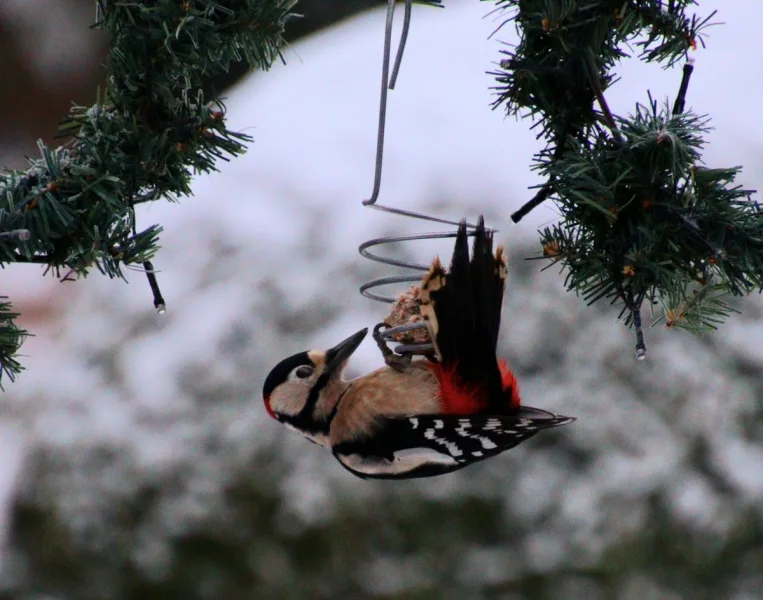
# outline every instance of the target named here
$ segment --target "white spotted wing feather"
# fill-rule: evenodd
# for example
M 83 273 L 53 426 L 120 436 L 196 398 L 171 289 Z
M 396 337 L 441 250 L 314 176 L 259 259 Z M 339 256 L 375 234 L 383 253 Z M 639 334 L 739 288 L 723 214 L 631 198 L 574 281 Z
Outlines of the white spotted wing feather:
M 516 446 L 541 430 L 563 425 L 572 422 L 573 418 L 557 415 L 537 409 L 521 408 L 517 414 L 512 416 L 478 415 L 462 416 L 448 415 L 422 415 L 384 420 L 376 436 L 374 446 L 348 444 L 343 449 L 335 448 L 335 454 L 338 460 L 353 473 L 362 477 L 383 478 L 425 477 L 457 470 L 470 464 L 493 456 Z

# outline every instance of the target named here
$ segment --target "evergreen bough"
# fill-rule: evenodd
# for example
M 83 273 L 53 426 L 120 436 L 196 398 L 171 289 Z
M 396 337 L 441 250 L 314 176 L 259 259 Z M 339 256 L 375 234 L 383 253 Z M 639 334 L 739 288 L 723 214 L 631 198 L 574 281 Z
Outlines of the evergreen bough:
M 521 40 L 515 48 L 505 51 L 497 73 L 497 106 L 504 106 L 509 115 L 530 115 L 547 146 L 535 158 L 534 167 L 546 178 L 535 197 L 511 217 L 516 222 L 546 199 L 553 199 L 561 212 L 561 222 L 540 231 L 542 255 L 566 269 L 566 285 L 591 303 L 604 299 L 621 306 L 626 325 L 635 326 L 637 358 L 646 356 L 640 317 L 642 304 L 648 303 L 656 322 L 702 334 L 716 328 L 733 310 L 725 300 L 731 295 L 742 295 L 763 288 L 763 213 L 748 191 L 733 183 L 740 167 L 708 168 L 700 161 L 709 119 L 684 110 L 686 92 L 693 66 L 689 53 L 703 43 L 702 32 L 714 14 L 702 19 L 687 12 L 694 0 L 498 0 L 498 6 L 515 24 Z M 673 106 L 661 106 L 650 97 L 625 118 L 611 114 L 604 93 L 616 80 L 614 69 L 633 47 L 641 60 L 670 67 L 685 58 L 684 75 Z
M 635 46 L 641 60 L 671 67 L 703 43 L 702 32 L 714 15 L 701 19 L 687 13 L 694 0 L 497 0 L 497 5 L 516 25 L 521 41 L 499 64 L 496 107 L 531 117 L 547 145 L 535 158 L 534 167 L 547 179 L 534 198 L 512 216 L 515 223 L 546 199 L 555 200 L 563 220 L 540 231 L 542 255 L 567 269 L 566 285 L 591 303 L 604 299 L 621 306 L 625 323 L 636 328 L 638 358 L 646 356 L 640 317 L 642 304 L 648 302 L 656 322 L 702 334 L 717 327 L 733 311 L 725 299 L 763 289 L 763 269 L 760 258 L 763 241 L 763 213 L 748 191 L 733 183 L 740 167 L 709 168 L 700 163 L 708 119 L 683 109 L 693 62 L 687 60 L 681 85 L 672 107 L 649 100 L 625 118 L 611 114 L 604 93 L 615 80 L 614 67 Z M 15 262 L 43 264 L 57 276 L 86 276 L 93 267 L 110 277 L 123 277 L 122 267 L 140 264 L 146 271 L 158 311 L 164 308 L 150 260 L 156 252 L 160 225 L 138 228 L 133 207 L 139 203 L 188 195 L 191 174 L 215 170 L 215 161 L 243 153 L 249 137 L 226 129 L 222 102 L 206 88 L 211 78 L 240 60 L 266 70 L 280 57 L 284 30 L 296 0 L 97 0 L 96 26 L 110 32 L 106 90 L 93 107 L 73 107 L 60 132 L 69 141 L 53 150 L 40 142 L 41 159 L 31 160 L 28 170 L 0 173 L 0 265 Z M 12 379 L 23 369 L 15 357 L 27 333 L 16 326 L 10 301 L 0 302 L 0 375 Z
M 215 170 L 215 161 L 243 153 L 249 137 L 226 129 L 223 104 L 208 88 L 210 78 L 228 69 L 232 62 L 245 61 L 254 68 L 267 69 L 280 57 L 284 28 L 296 0 L 98 0 L 95 26 L 109 33 L 108 76 L 104 92 L 92 108 L 74 106 L 60 130 L 67 143 L 52 149 L 39 142 L 41 158 L 31 160 L 27 170 L 0 174 L 0 265 L 11 263 L 35 263 L 44 265 L 57 276 L 86 276 L 93 267 L 110 277 L 123 277 L 123 268 L 134 264 L 146 269 L 158 311 L 164 308 L 149 259 L 156 253 L 161 226 L 137 227 L 134 205 L 160 199 L 174 200 L 190 193 L 189 182 L 193 174 Z M 23 369 L 15 357 L 27 333 L 16 326 L 10 302 L 0 302 L 0 385 L 4 374 L 10 381 Z

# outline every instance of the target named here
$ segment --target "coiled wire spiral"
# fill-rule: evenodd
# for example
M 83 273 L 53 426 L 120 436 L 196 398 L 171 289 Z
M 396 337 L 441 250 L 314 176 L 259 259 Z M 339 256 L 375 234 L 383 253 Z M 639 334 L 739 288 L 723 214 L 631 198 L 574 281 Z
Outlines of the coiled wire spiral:
M 403 27 L 394 65 L 390 78 L 390 64 L 392 29 L 394 17 L 395 0 L 388 0 L 379 111 L 374 187 L 370 198 L 363 201 L 363 205 L 378 210 L 411 218 L 449 225 L 458 226 L 459 222 L 394 207 L 376 204 L 380 192 L 383 158 L 387 95 L 389 89 L 394 89 L 402 58 L 410 24 L 412 5 L 412 0 L 406 0 Z M 421 279 L 421 273 L 429 271 L 429 265 L 382 256 L 371 252 L 370 249 L 389 244 L 419 240 L 426 240 L 456 238 L 457 231 L 452 230 L 444 232 L 425 233 L 404 235 L 393 235 L 370 239 L 359 246 L 359 253 L 367 259 L 387 265 L 415 271 L 420 273 L 382 277 L 368 282 L 360 287 L 360 293 L 367 298 L 387 303 L 393 303 L 395 298 L 378 294 L 370 291 L 381 286 L 404 283 L 418 283 Z M 422 321 L 383 329 L 379 334 L 385 342 L 395 342 L 398 335 L 427 327 Z M 394 351 L 398 354 L 430 354 L 433 350 L 432 343 L 416 344 L 403 342 L 397 345 Z M 467 222 L 467 228 L 471 236 L 476 226 Z

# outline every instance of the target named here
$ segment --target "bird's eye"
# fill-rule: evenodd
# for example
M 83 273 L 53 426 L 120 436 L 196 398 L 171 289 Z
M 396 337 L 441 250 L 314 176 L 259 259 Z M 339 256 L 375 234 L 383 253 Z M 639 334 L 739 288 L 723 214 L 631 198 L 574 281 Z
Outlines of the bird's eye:
M 295 369 L 294 374 L 298 379 L 304 379 L 309 377 L 314 373 L 314 368 L 310 366 L 304 365 Z

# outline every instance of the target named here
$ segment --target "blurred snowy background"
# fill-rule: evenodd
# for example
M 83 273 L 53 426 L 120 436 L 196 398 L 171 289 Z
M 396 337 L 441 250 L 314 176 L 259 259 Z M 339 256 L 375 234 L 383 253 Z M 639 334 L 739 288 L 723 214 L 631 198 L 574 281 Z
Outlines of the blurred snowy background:
M 357 246 L 369 237 L 431 228 L 361 207 L 371 191 L 384 19 L 383 9 L 372 10 L 296 42 L 286 52 L 287 65 L 246 77 L 227 93 L 231 126 L 255 136 L 248 154 L 195 181 L 195 196 L 175 206 L 160 202 L 140 212 L 139 225 L 164 224 L 163 247 L 155 262 L 169 310 L 163 318 L 155 314 L 144 275 L 132 273 L 129 285 L 95 276 L 75 283 L 59 283 L 29 265 L 3 271 L 2 293 L 10 296 L 34 336 L 23 347 L 26 372 L 0 396 L 0 599 L 158 598 L 595 599 L 763 599 L 763 305 L 757 296 L 736 303 L 743 314 L 704 340 L 658 328 L 647 331 L 650 360 L 635 362 L 632 337 L 606 305 L 591 307 L 563 291 L 563 276 L 524 259 L 537 251 L 536 227 L 557 218 L 552 204 L 542 206 L 517 226 L 508 215 L 530 197 L 535 179 L 527 167 L 538 145 L 525 123 L 490 110 L 492 70 L 502 42 L 515 40 L 512 26 L 487 39 L 500 22 L 490 3 L 451 1 L 444 10 L 417 7 L 397 90 L 391 93 L 381 202 L 455 218 L 486 213 L 512 256 L 501 346 L 519 377 L 526 403 L 579 417 L 576 425 L 537 437 L 509 454 L 443 478 L 409 482 L 365 482 L 349 475 L 323 451 L 268 419 L 261 402 L 261 383 L 275 361 L 308 347 L 326 347 L 383 316 L 386 308 L 357 294 L 359 284 L 390 272 L 357 256 Z M 6 85 L 0 91 L 0 159 L 19 168 L 39 137 L 49 139 L 70 101 L 92 103 L 105 41 L 88 28 L 91 2 L 11 2 L 0 4 L 0 36 Z M 714 119 L 705 159 L 708 166 L 744 165 L 743 186 L 763 189 L 760 103 L 763 75 L 758 39 L 763 3 L 702 0 L 697 13 L 720 11 L 705 50 L 699 49 L 687 104 Z M 623 79 L 607 94 L 615 112 L 626 113 L 651 90 L 656 99 L 673 98 L 681 73 L 631 61 L 617 71 Z M 312 6 L 326 24 L 352 4 L 329 0 L 300 5 L 309 22 Z M 351 364 L 351 376 L 380 365 L 378 351 L 366 341 Z M 422 262 L 449 248 L 419 244 L 400 250 Z

